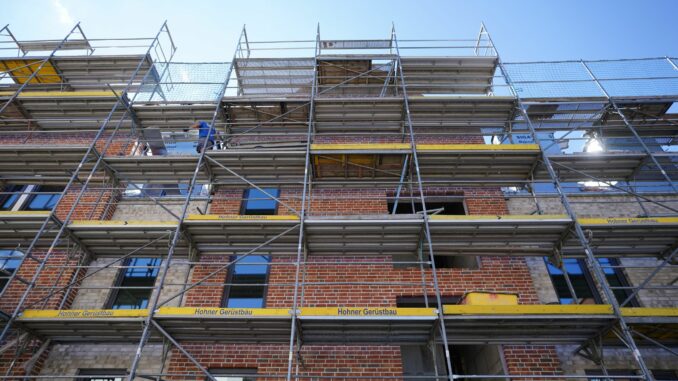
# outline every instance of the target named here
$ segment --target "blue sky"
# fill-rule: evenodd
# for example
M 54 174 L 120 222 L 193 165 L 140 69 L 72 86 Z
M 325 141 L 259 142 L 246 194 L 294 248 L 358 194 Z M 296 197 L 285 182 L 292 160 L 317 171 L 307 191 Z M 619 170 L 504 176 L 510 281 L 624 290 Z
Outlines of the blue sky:
M 0 19 L 1 27 L 8 23 L 18 39 L 62 38 L 78 20 L 89 38 L 153 36 L 166 18 L 178 48 L 176 61 L 230 61 L 242 25 L 246 23 L 250 40 L 314 39 L 316 23 L 320 23 L 322 38 L 386 38 L 394 21 L 400 39 L 433 38 L 475 38 L 481 22 L 485 22 L 504 60 L 517 61 L 678 56 L 678 29 L 675 24 L 678 11 L 678 1 L 596 1 L 592 0 L 550 1 L 414 1 L 352 1 L 258 1 L 254 0 L 226 1 L 142 1 L 125 0 L 103 1 L 81 0 L 24 0 L 5 2 Z

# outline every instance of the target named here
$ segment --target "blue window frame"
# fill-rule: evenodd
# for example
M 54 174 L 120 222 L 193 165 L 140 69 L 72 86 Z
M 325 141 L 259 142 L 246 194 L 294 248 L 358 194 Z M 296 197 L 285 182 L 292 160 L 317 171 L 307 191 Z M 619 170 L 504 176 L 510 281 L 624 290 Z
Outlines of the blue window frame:
M 565 258 L 563 262 L 577 297 L 584 300 L 579 303 L 601 303 L 602 299 L 598 293 L 593 278 L 588 270 L 584 259 L 574 258 Z M 572 298 L 563 273 L 560 269 L 553 265 L 545 258 L 549 274 L 555 289 L 557 295 L 561 304 L 572 304 L 576 302 Z M 610 286 L 615 287 L 624 287 L 629 285 L 621 269 L 609 266 L 619 266 L 618 260 L 607 258 L 598 258 Z M 616 298 L 619 303 L 623 302 L 630 294 L 629 289 L 613 289 Z M 638 306 L 638 301 L 634 298 L 627 304 L 630 306 Z
M 118 275 L 115 286 L 120 288 L 114 288 L 110 298 L 107 308 L 114 309 L 142 309 L 147 308 L 159 270 L 161 260 L 158 258 L 130 258 L 124 261 L 124 267 Z
M 247 256 L 231 267 L 226 280 L 227 285 L 224 294 L 223 307 L 232 308 L 263 308 L 265 305 L 265 297 L 267 288 L 266 284 L 268 280 L 270 256 Z M 234 261 L 237 257 L 232 258 Z
M 21 195 L 25 190 L 27 186 L 17 185 L 12 185 L 4 189 L 2 195 L 0 195 L 0 210 L 11 210 L 14 206 Z
M 21 262 L 21 260 L 24 254 L 22 252 L 15 250 L 0 250 L 0 291 L 4 289 L 13 273 L 17 270 Z
M 52 210 L 57 204 L 61 196 L 61 192 L 63 191 L 63 187 L 55 186 L 41 186 L 36 188 L 32 191 L 35 192 L 29 198 L 26 204 L 23 208 L 25 210 L 35 211 Z
M 275 215 L 277 212 L 277 201 L 258 189 L 247 189 L 244 193 L 241 211 L 241 215 Z M 275 188 L 261 188 L 267 193 L 276 198 L 279 198 L 280 190 Z

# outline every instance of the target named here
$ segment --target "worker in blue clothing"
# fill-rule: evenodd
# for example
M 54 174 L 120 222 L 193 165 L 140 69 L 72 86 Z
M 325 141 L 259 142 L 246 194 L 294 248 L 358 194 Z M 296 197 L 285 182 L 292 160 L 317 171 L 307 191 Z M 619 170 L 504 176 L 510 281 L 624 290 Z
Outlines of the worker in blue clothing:
M 193 124 L 190 128 L 197 128 L 199 132 L 199 137 L 198 144 L 196 148 L 197 152 L 201 153 L 202 148 L 204 145 L 206 150 L 210 150 L 215 144 L 215 129 L 211 128 L 210 125 L 203 121 L 200 121 Z

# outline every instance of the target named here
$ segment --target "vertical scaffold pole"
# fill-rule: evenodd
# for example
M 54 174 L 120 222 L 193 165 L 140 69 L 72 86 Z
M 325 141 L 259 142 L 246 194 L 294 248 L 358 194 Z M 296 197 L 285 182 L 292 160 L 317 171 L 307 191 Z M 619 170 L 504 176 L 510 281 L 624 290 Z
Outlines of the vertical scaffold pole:
M 607 300 L 610 304 L 616 317 L 623 337 L 642 373 L 643 377 L 647 380 L 653 380 L 652 375 L 643 358 L 635 342 L 630 329 L 621 313 L 620 306 L 608 283 L 605 275 L 600 264 L 594 254 L 593 250 L 589 244 L 588 239 L 577 219 L 576 215 L 562 187 L 561 183 L 548 155 L 549 154 L 542 149 L 542 160 L 545 166 L 553 183 L 557 193 L 567 213 L 572 220 L 573 227 L 575 234 L 583 247 L 586 258 L 587 265 L 591 269 Z M 535 142 L 538 142 L 538 136 L 525 107 L 513 84 L 488 31 L 487 35 L 490 43 L 494 48 L 497 53 L 497 61 L 501 72 L 505 78 L 510 90 L 516 98 L 517 106 L 526 123 L 531 135 Z
M 429 219 L 425 202 L 425 198 L 419 164 L 416 147 L 416 141 L 412 123 L 408 100 L 407 87 L 402 66 L 401 59 L 397 37 L 394 24 L 392 30 L 392 37 L 394 42 L 399 76 L 401 81 L 406 117 L 409 133 L 411 149 L 411 159 L 414 167 L 417 180 L 417 185 L 422 205 L 425 238 L 428 246 L 429 256 L 431 267 L 434 290 L 437 306 L 438 319 L 441 338 L 444 349 L 448 372 L 448 379 L 452 381 L 454 376 L 444 319 L 442 299 L 441 297 L 434 257 L 433 245 L 430 232 Z
M 143 329 L 127 378 L 128 381 L 132 381 L 135 377 L 144 347 L 149 338 L 151 327 L 157 324 L 154 319 L 155 311 L 157 307 L 162 289 L 177 245 L 183 229 L 183 223 L 187 213 L 190 203 L 192 194 L 199 174 L 203 165 L 207 165 L 205 161 L 205 155 L 209 139 L 204 140 L 197 163 L 188 186 L 186 199 L 185 199 L 177 226 L 172 237 L 167 256 L 161 267 L 159 279 L 156 283 L 148 309 L 148 315 L 145 320 Z M 222 105 L 222 100 L 228 87 L 229 80 L 236 62 L 238 48 L 237 47 L 222 86 L 216 98 L 216 105 L 209 125 L 210 129 L 208 136 L 214 131 L 216 119 L 220 115 L 219 111 Z M 205 375 L 212 381 L 217 381 L 208 371 Z M 244 25 L 237 46 L 239 46 L 245 30 Z
M 295 335 L 297 330 L 299 285 L 300 271 L 301 262 L 304 248 L 304 234 L 306 214 L 306 202 L 309 179 L 310 179 L 310 150 L 313 131 L 314 115 L 315 97 L 317 90 L 317 83 L 318 59 L 320 43 L 319 25 L 318 23 L 316 34 L 316 43 L 314 53 L 314 70 L 310 97 L 308 122 L 306 138 L 305 161 L 304 177 L 302 191 L 299 232 L 297 252 L 297 257 L 295 263 L 295 276 L 293 298 L 293 303 L 291 312 L 292 318 L 289 344 L 288 365 L 286 380 L 291 381 L 294 356 Z

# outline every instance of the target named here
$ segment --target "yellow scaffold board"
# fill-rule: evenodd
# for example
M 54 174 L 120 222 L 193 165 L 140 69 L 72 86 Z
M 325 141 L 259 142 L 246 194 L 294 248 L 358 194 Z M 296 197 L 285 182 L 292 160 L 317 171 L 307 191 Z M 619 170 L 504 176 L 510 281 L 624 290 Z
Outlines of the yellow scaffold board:
M 161 307 L 154 316 L 161 317 L 200 317 L 229 318 L 264 317 L 291 317 L 289 309 L 272 308 L 227 308 L 205 307 Z
M 148 310 L 146 309 L 129 310 L 105 309 L 89 309 L 85 310 L 27 310 L 22 313 L 19 320 L 38 319 L 78 319 L 115 318 L 144 317 L 148 316 Z
M 573 315 L 612 315 L 613 311 L 611 305 L 443 305 L 443 311 L 444 315 L 558 315 L 562 314 Z
M 678 217 L 651 217 L 629 218 L 614 218 L 579 218 L 578 221 L 581 225 L 606 225 L 610 226 L 621 225 L 634 225 L 659 224 L 678 224 Z
M 223 215 L 209 215 L 191 214 L 187 216 L 186 220 L 197 221 L 242 221 L 257 220 L 288 221 L 286 220 L 298 221 L 300 217 L 292 215 L 235 215 L 231 214 Z
M 417 317 L 437 317 L 436 310 L 431 308 L 406 308 L 384 307 L 306 307 L 300 309 L 300 316 L 329 317 Z

